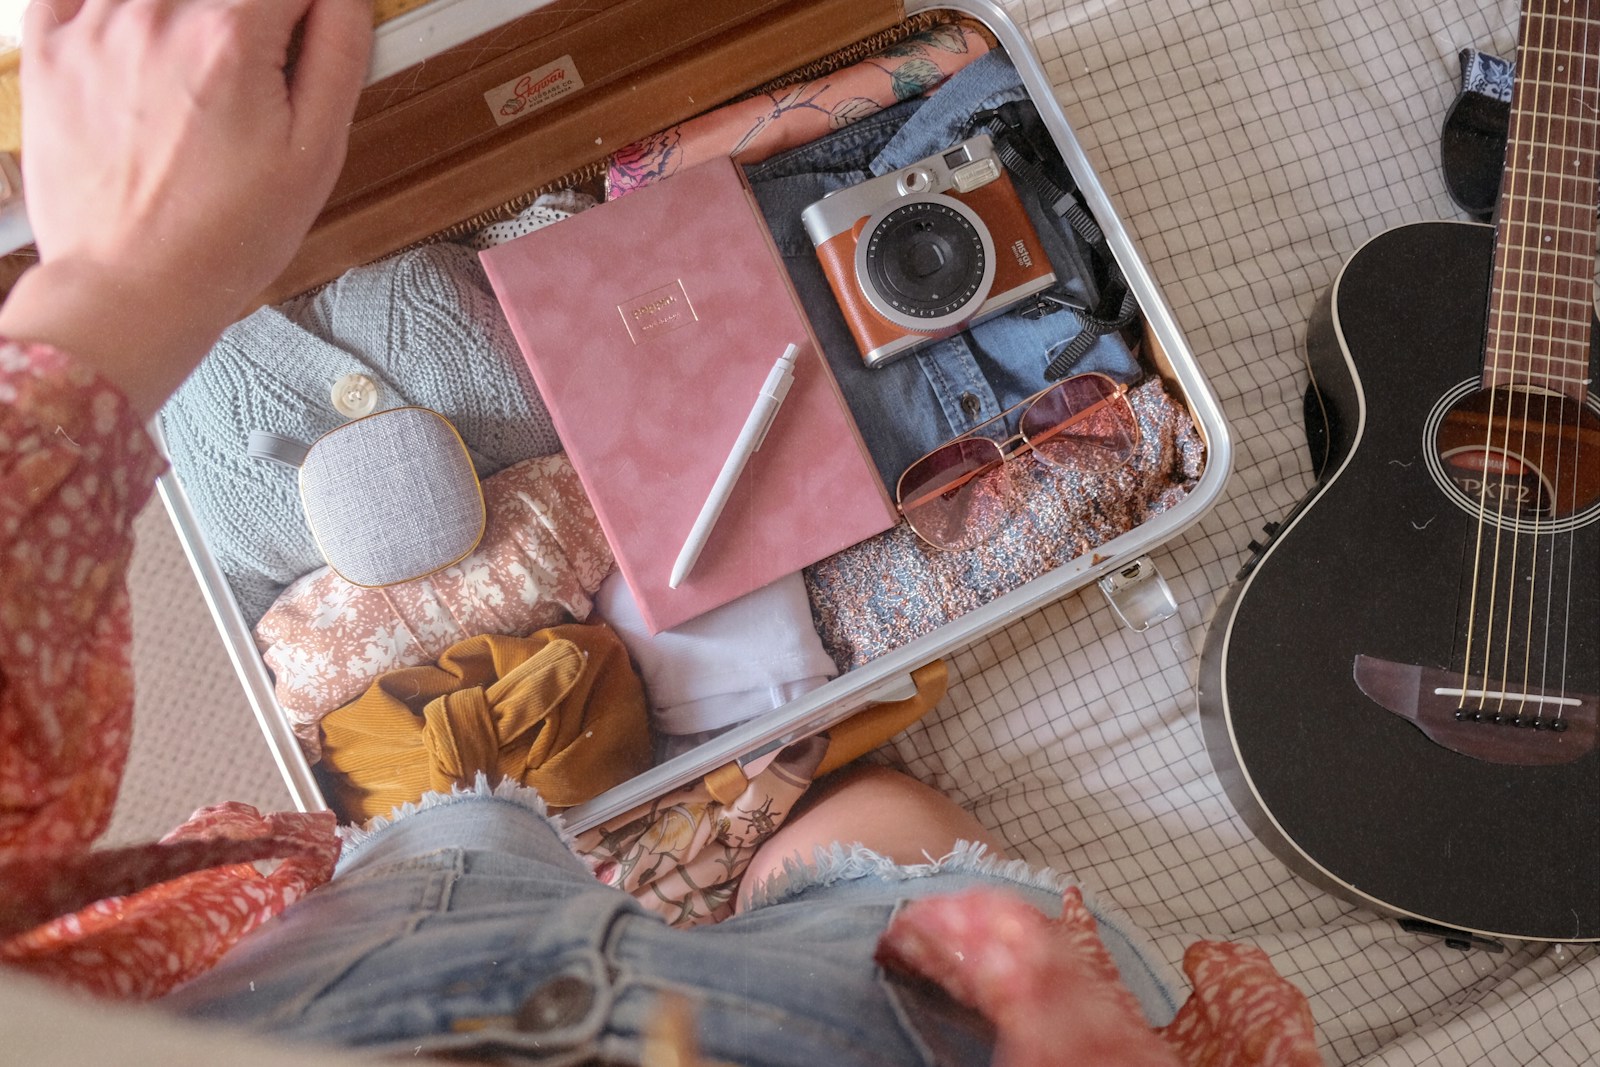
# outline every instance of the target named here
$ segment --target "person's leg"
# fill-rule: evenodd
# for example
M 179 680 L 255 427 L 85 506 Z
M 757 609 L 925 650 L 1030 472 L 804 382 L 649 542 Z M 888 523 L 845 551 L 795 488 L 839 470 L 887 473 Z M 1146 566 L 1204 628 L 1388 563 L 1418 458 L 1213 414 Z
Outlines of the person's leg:
M 911 777 L 881 766 L 852 764 L 815 783 L 796 812 L 758 851 L 743 877 L 738 907 L 748 906 L 751 892 L 782 870 L 786 859 L 810 860 L 816 848 L 839 843 L 861 845 L 899 864 L 918 864 L 950 853 L 958 839 L 984 845 L 992 856 L 1005 857 L 1004 842 L 948 796 Z
M 1050 920 L 1061 915 L 1063 889 L 1074 881 L 1061 873 L 1008 856 L 1002 839 L 944 794 L 916 780 L 881 766 L 849 766 L 818 782 L 786 824 L 761 847 L 740 884 L 738 914 L 723 925 L 752 934 L 765 929 L 781 930 L 801 944 L 818 944 L 850 914 L 860 926 L 857 908 L 884 905 L 876 921 L 884 923 L 900 903 L 916 897 L 957 893 L 969 888 L 998 887 L 1020 896 Z M 1100 937 L 1152 1024 L 1165 1024 L 1176 1010 L 1177 975 L 1149 948 L 1140 932 L 1115 908 L 1084 889 L 1085 902 L 1098 924 Z

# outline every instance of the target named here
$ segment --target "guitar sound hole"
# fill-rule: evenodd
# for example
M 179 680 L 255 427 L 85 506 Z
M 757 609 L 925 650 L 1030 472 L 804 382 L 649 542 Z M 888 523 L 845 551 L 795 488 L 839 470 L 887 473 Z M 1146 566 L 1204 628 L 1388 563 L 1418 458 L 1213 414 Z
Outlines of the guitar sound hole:
M 1583 406 L 1566 397 L 1538 391 L 1499 387 L 1455 392 L 1431 421 L 1431 464 L 1451 498 L 1469 513 L 1505 526 L 1581 525 L 1600 514 L 1600 416 L 1593 396 Z

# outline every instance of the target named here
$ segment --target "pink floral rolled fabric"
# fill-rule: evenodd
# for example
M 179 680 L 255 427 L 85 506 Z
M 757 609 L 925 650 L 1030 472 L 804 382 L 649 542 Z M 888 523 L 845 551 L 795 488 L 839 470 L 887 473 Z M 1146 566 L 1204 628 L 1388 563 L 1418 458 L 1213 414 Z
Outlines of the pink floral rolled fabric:
M 256 642 L 275 679 L 275 693 L 310 761 L 320 759 L 319 723 L 327 714 L 357 697 L 383 672 L 433 662 L 450 645 L 481 634 L 524 636 L 545 627 L 586 619 L 592 607 L 591 595 L 614 566 L 612 555 L 576 473 L 562 453 L 519 462 L 482 482 L 488 522 L 479 548 L 461 562 L 426 577 L 383 588 L 358 588 L 325 567 L 301 577 L 285 590 L 256 627 Z
M 898 102 L 928 92 L 990 49 L 986 39 L 974 28 L 959 22 L 920 32 L 863 61 L 829 75 L 729 104 L 625 147 L 610 158 L 606 180 L 606 200 L 612 200 L 688 167 L 719 156 L 731 156 L 743 165 L 755 163 L 849 125 Z

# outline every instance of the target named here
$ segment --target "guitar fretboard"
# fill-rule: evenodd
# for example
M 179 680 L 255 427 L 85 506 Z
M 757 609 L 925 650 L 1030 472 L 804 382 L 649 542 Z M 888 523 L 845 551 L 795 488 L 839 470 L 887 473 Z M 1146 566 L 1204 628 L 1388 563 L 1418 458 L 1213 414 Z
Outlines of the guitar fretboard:
M 1600 151 L 1600 21 L 1590 13 L 1600 0 L 1524 0 L 1504 176 L 1502 182 L 1483 385 L 1514 385 L 1545 389 L 1582 401 L 1586 393 L 1596 254 L 1597 155 Z

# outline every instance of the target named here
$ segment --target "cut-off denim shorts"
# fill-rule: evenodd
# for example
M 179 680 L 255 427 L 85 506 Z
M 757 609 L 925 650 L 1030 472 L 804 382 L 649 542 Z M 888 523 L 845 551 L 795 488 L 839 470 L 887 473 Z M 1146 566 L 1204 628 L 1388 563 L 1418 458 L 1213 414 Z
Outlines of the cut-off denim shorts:
M 519 787 L 492 789 L 479 789 L 434 797 L 348 841 L 335 879 L 253 933 L 210 971 L 162 1001 L 168 1010 L 281 1038 L 415 1057 L 436 1056 L 513 1064 L 637 1063 L 668 1002 L 688 1005 L 705 1059 L 754 1066 L 987 1064 L 992 1037 L 982 1022 L 931 985 L 885 974 L 872 960 L 878 938 L 899 904 L 914 897 L 991 885 L 1016 892 L 1050 915 L 1059 914 L 1062 878 L 961 845 L 949 856 L 922 866 L 900 867 L 860 847 L 834 846 L 772 880 L 749 910 L 718 925 L 679 930 L 646 912 L 626 894 L 596 881 L 534 792 Z M 1102 937 L 1152 1024 L 1167 1023 L 1176 1010 L 1171 975 L 1120 918 L 1089 897 Z

